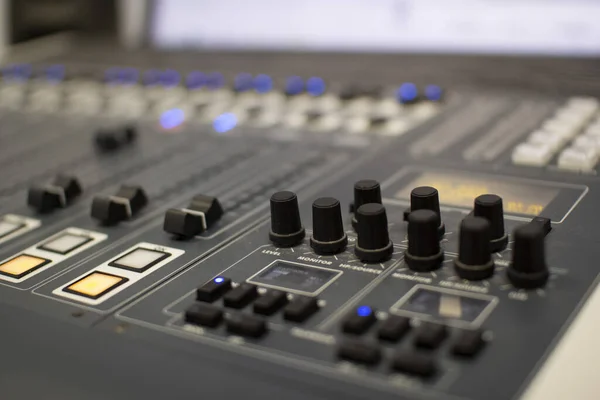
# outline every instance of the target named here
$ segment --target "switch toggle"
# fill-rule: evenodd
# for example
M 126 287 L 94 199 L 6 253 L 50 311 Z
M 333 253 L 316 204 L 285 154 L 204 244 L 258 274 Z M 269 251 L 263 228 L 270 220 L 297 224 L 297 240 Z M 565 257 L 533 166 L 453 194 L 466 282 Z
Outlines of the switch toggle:
M 97 196 L 93 199 L 91 211 L 91 216 L 107 225 L 113 225 L 126 220 L 133 218 L 141 209 L 147 205 L 148 199 L 144 190 L 138 186 L 133 186 L 123 185 L 114 196 Z
M 163 230 L 169 233 L 185 238 L 190 238 L 204 232 L 212 226 L 221 218 L 224 213 L 222 206 L 216 197 L 200 194 L 194 197 L 187 208 L 177 209 L 168 209 L 164 217 Z
M 29 189 L 27 201 L 28 205 L 40 213 L 48 213 L 53 211 L 58 208 L 64 208 L 70 205 L 75 199 L 81 195 L 82 189 L 80 184 L 76 177 L 65 175 L 57 175 L 52 183 L 44 186 L 35 186 Z

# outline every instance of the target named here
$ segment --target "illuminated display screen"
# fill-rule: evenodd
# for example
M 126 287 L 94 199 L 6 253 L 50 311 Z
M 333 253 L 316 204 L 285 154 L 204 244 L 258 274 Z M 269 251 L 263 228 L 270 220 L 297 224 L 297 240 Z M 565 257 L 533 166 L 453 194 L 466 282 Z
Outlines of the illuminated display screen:
M 485 314 L 489 314 L 493 302 L 492 298 L 484 297 L 475 297 L 475 295 L 459 294 L 452 292 L 448 292 L 435 288 L 429 288 L 419 287 L 392 308 L 397 311 L 404 311 L 413 314 L 423 314 L 437 320 L 451 320 L 460 321 L 470 324 L 475 322 Z
M 439 191 L 440 203 L 444 205 L 472 208 L 475 197 L 484 194 L 496 194 L 503 198 L 504 212 L 535 216 L 539 215 L 544 209 L 559 194 L 559 189 L 547 186 L 502 180 L 495 180 L 491 177 L 480 177 L 457 173 L 425 172 L 411 181 L 393 195 L 398 198 L 409 199 L 411 190 L 419 186 L 433 186 Z
M 341 271 L 279 261 L 276 261 L 248 280 L 248 282 L 260 284 L 260 285 L 281 288 L 286 290 L 311 294 L 317 293 L 330 283 L 341 274 Z

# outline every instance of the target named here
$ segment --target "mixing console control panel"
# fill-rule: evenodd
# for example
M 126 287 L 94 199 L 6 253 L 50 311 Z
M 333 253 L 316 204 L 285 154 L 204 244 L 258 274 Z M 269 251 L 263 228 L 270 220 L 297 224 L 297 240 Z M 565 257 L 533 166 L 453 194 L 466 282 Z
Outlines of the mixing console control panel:
M 53 368 L 68 376 L 108 367 L 121 377 L 143 375 L 148 387 L 119 382 L 114 389 L 128 398 L 149 397 L 161 386 L 180 389 L 181 398 L 201 395 L 204 389 L 232 398 L 236 390 L 256 390 L 262 397 L 270 392 L 258 382 L 287 382 L 301 398 L 391 398 L 506 399 L 521 396 L 595 285 L 597 274 L 600 185 L 596 173 L 600 112 L 599 99 L 447 90 L 433 84 L 352 85 L 310 77 L 279 75 L 109 68 L 105 73 L 85 74 L 58 66 L 7 65 L 0 88 L 0 163 L 4 172 L 0 185 L 0 297 L 4 329 L 35 336 L 26 326 L 51 327 L 89 357 L 89 363 L 57 344 L 37 348 L 35 357 L 55 360 Z M 246 372 L 210 375 L 220 362 Z M 7 383 L 5 389 L 29 398 L 36 391 Z M 15 347 L 4 360 L 34 360 Z M 107 398 L 119 398 L 108 385 L 97 390 Z

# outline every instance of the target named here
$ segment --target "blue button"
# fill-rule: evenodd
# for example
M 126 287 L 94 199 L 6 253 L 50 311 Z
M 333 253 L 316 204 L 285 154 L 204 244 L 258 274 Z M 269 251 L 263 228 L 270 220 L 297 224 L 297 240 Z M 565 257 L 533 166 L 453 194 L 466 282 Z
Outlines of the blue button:
M 398 89 L 396 93 L 397 100 L 402 103 L 407 103 L 415 101 L 418 97 L 418 90 L 417 86 L 413 83 L 403 83 Z
M 32 68 L 30 64 L 14 64 L 6 67 L 2 69 L 2 74 L 4 79 L 23 81 L 29 79 L 32 73 Z
M 130 67 L 124 67 L 126 68 L 121 68 L 118 74 L 118 79 L 119 83 L 126 84 L 136 84 L 139 80 L 139 76 L 140 74 L 138 69 Z
M 206 85 L 209 89 L 214 90 L 218 89 L 224 86 L 225 82 L 225 78 L 224 77 L 221 73 L 217 72 L 211 72 L 206 75 Z
M 304 80 L 299 76 L 292 76 L 287 78 L 286 83 L 285 89 L 285 93 L 289 95 L 296 95 L 302 93 L 304 89 Z
M 185 115 L 183 110 L 179 109 L 171 109 L 162 113 L 160 117 L 160 123 L 163 129 L 170 130 L 176 128 L 182 124 L 185 120 Z
M 237 91 L 241 92 L 246 91 L 252 89 L 253 85 L 253 78 L 251 74 L 247 73 L 240 73 L 235 77 L 234 82 L 234 90 Z
M 161 71 L 156 69 L 152 69 L 144 72 L 143 81 L 144 85 L 151 86 L 158 85 L 160 82 L 161 75 Z
M 439 101 L 442 99 L 444 91 L 443 90 L 440 86 L 436 85 L 427 85 L 424 90 L 425 96 L 428 100 L 433 101 Z
M 224 278 L 219 276 L 219 277 L 214 278 L 214 282 L 218 284 L 219 284 L 223 283 L 225 279 Z
M 371 307 L 367 306 L 359 306 L 357 309 L 357 315 L 361 317 L 368 317 L 372 315 L 373 311 Z
M 186 80 L 186 84 L 187 88 L 192 90 L 201 88 L 202 87 L 206 84 L 207 78 L 205 74 L 199 71 L 192 71 L 187 75 Z
M 217 133 L 224 133 L 234 128 L 237 124 L 237 117 L 232 113 L 225 113 L 216 117 L 213 122 L 213 127 Z
M 178 71 L 172 69 L 168 69 L 163 71 L 159 74 L 159 78 L 160 84 L 161 84 L 166 87 L 173 87 L 179 85 L 179 84 L 181 80 L 181 76 Z
M 323 79 L 319 77 L 312 77 L 306 80 L 306 91 L 312 96 L 318 96 L 322 95 L 325 91 L 326 89 L 326 85 Z
M 55 65 L 51 65 L 46 67 L 44 71 L 44 75 L 46 80 L 50 82 L 57 82 L 61 81 L 65 78 L 66 72 L 64 65 L 61 65 L 57 64 Z
M 273 86 L 273 82 L 272 78 L 268 75 L 264 74 L 258 74 L 254 79 L 254 88 L 256 92 L 261 93 L 266 93 L 272 90 Z

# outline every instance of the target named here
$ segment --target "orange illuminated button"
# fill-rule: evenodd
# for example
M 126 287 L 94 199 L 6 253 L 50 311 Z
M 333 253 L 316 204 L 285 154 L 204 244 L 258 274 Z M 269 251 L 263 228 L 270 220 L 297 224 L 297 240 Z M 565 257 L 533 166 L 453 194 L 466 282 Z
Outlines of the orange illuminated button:
M 19 279 L 52 261 L 51 260 L 35 256 L 25 254 L 21 254 L 7 261 L 0 265 L 0 274 Z
M 66 292 L 94 299 L 96 299 L 128 281 L 127 278 L 102 272 L 96 272 L 91 273 L 75 282 L 63 289 Z

